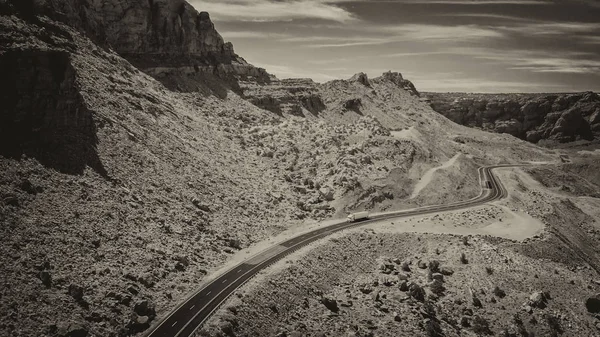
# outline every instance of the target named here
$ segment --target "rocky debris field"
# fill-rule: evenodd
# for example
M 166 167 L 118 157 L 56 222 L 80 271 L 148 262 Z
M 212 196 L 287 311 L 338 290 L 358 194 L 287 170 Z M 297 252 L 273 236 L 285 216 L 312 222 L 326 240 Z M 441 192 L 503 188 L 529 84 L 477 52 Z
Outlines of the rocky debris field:
M 569 163 L 561 164 L 563 165 L 528 169 L 530 173 L 545 186 L 558 192 L 576 196 L 586 196 L 600 198 L 600 159 L 596 156 L 591 157 L 577 158 Z
M 423 94 L 430 100 L 433 109 L 457 123 L 489 131 L 501 133 L 507 133 L 534 143 L 544 140 L 563 143 L 579 140 L 590 140 L 600 137 L 600 98 L 597 93 L 587 92 L 574 94 L 477 94 L 455 93 L 427 93 Z
M 596 312 L 596 298 L 600 285 L 591 281 L 598 275 L 588 267 L 577 264 L 567 265 L 530 258 L 515 251 L 516 242 L 480 237 L 465 237 L 446 235 L 400 234 L 378 234 L 367 230 L 334 238 L 298 258 L 292 258 L 273 274 L 264 274 L 243 289 L 220 310 L 216 318 L 200 332 L 200 336 L 395 336 L 404 335 L 427 336 L 559 336 L 596 336 L 600 334 L 600 320 Z

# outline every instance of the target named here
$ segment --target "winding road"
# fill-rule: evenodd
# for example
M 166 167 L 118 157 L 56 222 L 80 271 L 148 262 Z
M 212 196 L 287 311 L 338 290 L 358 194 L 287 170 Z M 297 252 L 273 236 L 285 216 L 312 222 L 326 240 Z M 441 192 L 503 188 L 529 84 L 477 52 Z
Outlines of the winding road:
M 464 209 L 483 204 L 506 197 L 507 192 L 501 183 L 492 173 L 493 169 L 503 167 L 513 167 L 521 165 L 499 165 L 478 168 L 480 184 L 482 188 L 480 195 L 470 200 L 442 205 L 428 206 L 409 210 L 375 214 L 364 220 L 350 223 L 342 220 L 338 223 L 302 234 L 271 247 L 236 266 L 204 286 L 190 297 L 150 330 L 147 337 L 184 337 L 193 336 L 195 332 L 228 297 L 237 289 L 262 270 L 286 256 L 310 243 L 323 238 L 335 232 L 385 219 L 403 218 L 421 215 Z

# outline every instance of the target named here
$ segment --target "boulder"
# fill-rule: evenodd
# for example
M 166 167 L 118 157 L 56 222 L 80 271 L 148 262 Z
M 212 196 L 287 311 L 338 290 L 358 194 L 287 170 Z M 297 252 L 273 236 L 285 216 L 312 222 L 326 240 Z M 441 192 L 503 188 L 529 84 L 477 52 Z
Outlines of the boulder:
M 410 296 L 417 300 L 421 302 L 423 302 L 425 298 L 425 290 L 419 285 L 415 283 L 411 283 L 409 286 L 408 292 Z
M 546 307 L 549 296 L 548 296 L 543 292 L 539 291 L 530 295 L 528 302 L 527 302 L 529 306 L 537 308 L 542 309 Z
M 336 300 L 333 298 L 325 296 L 323 296 L 320 301 L 326 308 L 333 312 L 337 313 L 339 310 L 338 304 Z
M 140 316 L 147 316 L 151 319 L 152 319 L 156 316 L 156 312 L 154 303 L 153 303 L 148 300 L 141 300 L 136 303 L 134 307 L 134 313 L 135 313 Z
M 74 284 L 71 284 L 68 289 L 68 291 L 69 295 L 73 297 L 76 301 L 80 301 L 83 299 L 83 295 L 84 291 L 82 287 Z
M 320 188 L 319 191 L 320 194 L 323 199 L 327 201 L 333 201 L 334 199 L 334 193 L 333 189 L 327 186 L 323 186 L 325 187 Z
M 600 293 L 599 293 L 589 297 L 586 300 L 585 305 L 588 312 L 593 313 L 595 314 L 600 313 Z

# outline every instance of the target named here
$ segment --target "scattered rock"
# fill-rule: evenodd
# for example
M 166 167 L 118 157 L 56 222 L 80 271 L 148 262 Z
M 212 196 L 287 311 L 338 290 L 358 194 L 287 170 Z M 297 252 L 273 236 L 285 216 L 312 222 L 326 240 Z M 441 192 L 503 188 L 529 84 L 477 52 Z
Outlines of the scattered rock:
M 152 288 L 156 284 L 156 280 L 155 276 L 150 273 L 146 273 L 141 276 L 137 278 L 138 283 L 139 282 L 147 288 Z
M 437 273 L 439 272 L 440 262 L 436 260 L 432 260 L 434 261 L 430 261 L 428 265 L 429 270 L 433 273 Z
M 337 313 L 339 310 L 338 304 L 336 300 L 333 298 L 325 296 L 323 296 L 320 301 L 326 308 L 335 313 Z
M 419 301 L 423 302 L 425 298 L 425 291 L 422 287 L 415 283 L 411 283 L 409 286 L 408 292 L 410 296 Z
M 211 212 L 211 211 L 210 207 L 206 204 L 195 198 L 192 199 L 192 204 L 198 208 L 199 209 L 205 212 Z
M 134 307 L 134 312 L 138 315 L 143 316 L 147 316 L 151 319 L 152 319 L 156 316 L 155 305 L 151 302 L 147 300 L 142 300 L 138 302 L 137 302 Z
M 71 284 L 68 289 L 68 291 L 69 295 L 73 297 L 76 301 L 80 301 L 83 299 L 83 295 L 84 291 L 82 287 L 74 284 Z
M 427 264 L 424 262 L 420 260 L 419 260 L 417 264 L 420 269 L 425 269 L 427 268 Z
M 431 276 L 433 280 L 438 280 L 442 282 L 444 281 L 444 275 L 440 273 L 433 273 Z
M 84 337 L 88 336 L 88 331 L 86 327 L 79 323 L 73 322 L 72 323 L 62 324 L 60 324 L 57 333 L 58 336 L 65 337 Z
M 443 267 L 441 267 L 440 272 L 441 274 L 446 276 L 450 276 L 454 274 L 454 270 L 452 268 L 445 266 Z
M 325 186 L 321 188 L 320 187 L 319 192 L 320 194 L 323 199 L 327 201 L 333 201 L 334 199 L 334 190 L 329 187 Z
M 150 317 L 133 313 L 127 326 L 127 328 L 130 334 L 135 334 L 144 331 L 150 327 L 150 321 L 151 321 Z
M 482 303 L 479 298 L 474 295 L 472 297 L 472 302 L 473 306 L 480 308 L 483 307 Z
M 527 304 L 532 307 L 543 309 L 547 306 L 547 302 L 549 298 L 546 294 L 546 293 L 539 291 L 540 292 L 536 292 L 531 295 L 530 296 Z
M 229 247 L 237 249 L 242 249 L 241 245 L 241 241 L 238 239 L 229 239 L 228 243 L 229 245 Z
M 493 290 L 493 294 L 498 297 L 500 298 L 504 298 L 506 295 L 505 291 L 501 289 L 497 286 L 495 286 Z
M 399 288 L 402 291 L 408 291 L 409 289 L 408 282 L 405 280 L 400 283 Z

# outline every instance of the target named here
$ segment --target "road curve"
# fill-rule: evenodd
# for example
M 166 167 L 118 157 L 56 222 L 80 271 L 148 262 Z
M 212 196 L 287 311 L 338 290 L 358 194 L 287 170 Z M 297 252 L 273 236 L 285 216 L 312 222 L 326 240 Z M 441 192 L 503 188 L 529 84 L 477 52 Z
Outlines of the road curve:
M 184 337 L 193 336 L 195 332 L 226 299 L 237 289 L 260 271 L 300 248 L 310 243 L 342 230 L 385 219 L 402 218 L 462 209 L 484 204 L 507 196 L 507 191 L 500 182 L 492 173 L 493 169 L 503 167 L 513 167 L 522 165 L 498 165 L 478 168 L 479 179 L 482 189 L 480 195 L 470 200 L 443 205 L 429 206 L 403 211 L 375 214 L 365 220 L 351 223 L 341 220 L 337 223 L 302 234 L 271 247 L 229 270 L 228 272 L 213 280 L 191 296 L 148 332 L 147 337 Z

